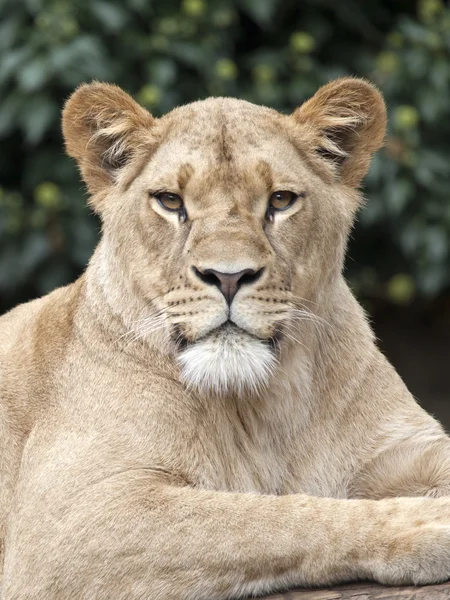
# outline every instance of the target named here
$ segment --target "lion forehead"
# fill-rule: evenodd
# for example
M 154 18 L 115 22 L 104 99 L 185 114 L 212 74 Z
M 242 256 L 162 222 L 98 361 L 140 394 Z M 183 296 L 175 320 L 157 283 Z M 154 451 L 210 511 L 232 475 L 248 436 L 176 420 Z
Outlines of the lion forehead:
M 287 117 L 271 109 L 254 105 L 248 102 L 231 98 L 211 98 L 177 108 L 161 119 L 160 142 L 156 151 L 152 153 L 143 172 L 146 179 L 150 180 L 154 177 L 165 179 L 161 183 L 172 187 L 182 173 L 181 179 L 185 181 L 186 165 L 190 174 L 207 176 L 208 182 L 227 172 L 227 183 L 235 187 L 247 186 L 249 173 L 266 182 L 270 179 L 269 174 L 273 172 L 275 184 L 278 175 L 284 180 L 291 174 L 305 175 L 306 162 L 302 160 L 297 147 L 291 138 L 289 124 L 285 123 Z M 166 176 L 172 181 L 165 181 Z
M 247 144 L 257 147 L 261 145 L 270 133 L 280 135 L 280 124 L 283 120 L 283 116 L 272 109 L 255 105 L 245 101 L 231 98 L 210 98 L 205 100 L 199 101 L 177 108 L 162 118 L 163 124 L 167 124 L 167 142 L 174 139 L 193 150 L 198 149 L 203 151 L 206 147 L 219 153 L 218 158 L 227 158 L 228 146 L 238 147 Z

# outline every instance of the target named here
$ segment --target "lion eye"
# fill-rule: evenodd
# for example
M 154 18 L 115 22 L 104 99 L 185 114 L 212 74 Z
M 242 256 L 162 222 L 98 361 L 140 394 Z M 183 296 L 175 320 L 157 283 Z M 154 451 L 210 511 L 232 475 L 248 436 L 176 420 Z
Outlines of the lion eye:
M 269 211 L 282 211 L 288 208 L 294 203 L 298 196 L 294 192 L 288 191 L 276 191 L 270 196 L 268 205 Z
M 184 207 L 184 203 L 182 198 L 178 195 L 173 193 L 167 192 L 162 192 L 154 194 L 159 204 L 165 209 L 171 211 L 180 212 Z

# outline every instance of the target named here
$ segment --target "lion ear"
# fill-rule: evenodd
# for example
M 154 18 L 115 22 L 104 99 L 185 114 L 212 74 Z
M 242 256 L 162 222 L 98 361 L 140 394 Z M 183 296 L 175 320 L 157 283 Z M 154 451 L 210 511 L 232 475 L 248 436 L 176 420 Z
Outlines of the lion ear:
M 372 154 L 382 146 L 386 128 L 386 109 L 382 96 L 375 86 L 364 80 L 353 78 L 341 78 L 321 87 L 316 94 L 297 109 L 292 115 L 297 122 L 308 127 L 312 132 L 314 149 L 324 159 L 333 165 L 342 183 L 354 187 L 358 186 L 368 170 Z
M 62 127 L 67 153 L 77 160 L 82 176 L 90 192 L 95 194 L 113 182 L 115 172 L 132 157 L 145 141 L 145 134 L 153 124 L 154 120 L 151 114 L 139 105 L 127 94 L 115 85 L 95 82 L 81 85 L 66 102 L 63 112 Z

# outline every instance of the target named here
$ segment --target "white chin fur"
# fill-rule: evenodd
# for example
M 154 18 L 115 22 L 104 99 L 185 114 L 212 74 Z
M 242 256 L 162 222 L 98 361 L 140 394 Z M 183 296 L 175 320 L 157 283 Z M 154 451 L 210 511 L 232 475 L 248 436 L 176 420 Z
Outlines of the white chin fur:
M 212 392 L 217 394 L 255 392 L 267 386 L 276 365 L 277 361 L 269 346 L 265 342 L 236 331 L 226 330 L 191 345 L 179 355 L 178 359 L 182 367 L 183 378 L 188 387 L 195 387 L 204 392 Z

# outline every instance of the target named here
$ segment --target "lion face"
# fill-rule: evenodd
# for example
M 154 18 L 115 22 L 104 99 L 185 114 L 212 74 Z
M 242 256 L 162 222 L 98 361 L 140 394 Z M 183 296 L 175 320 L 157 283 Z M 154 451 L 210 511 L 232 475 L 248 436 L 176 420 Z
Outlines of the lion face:
M 371 153 L 380 145 L 384 132 L 384 105 L 378 92 L 368 83 L 347 78 L 328 85 L 290 116 L 234 99 L 214 98 L 180 107 L 157 121 L 117 87 L 99 84 L 81 87 L 70 99 L 64 112 L 64 129 L 68 150 L 78 161 L 86 182 L 94 194 L 91 202 L 100 213 L 104 224 L 103 253 L 111 268 L 119 272 L 142 307 L 139 320 L 130 328 L 134 335 L 150 340 L 162 340 L 181 364 L 186 383 L 220 392 L 256 389 L 267 384 L 283 346 L 299 342 L 299 323 L 320 318 L 318 307 L 341 272 L 345 243 L 360 198 L 356 187 L 367 168 Z

